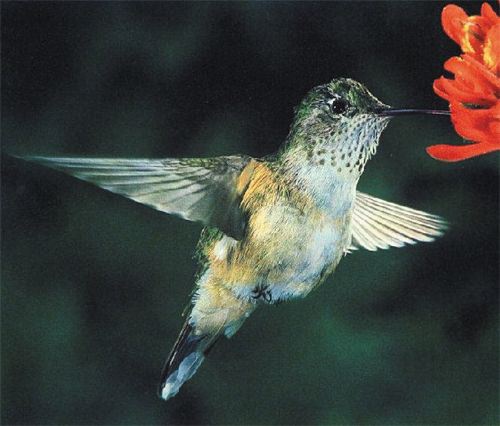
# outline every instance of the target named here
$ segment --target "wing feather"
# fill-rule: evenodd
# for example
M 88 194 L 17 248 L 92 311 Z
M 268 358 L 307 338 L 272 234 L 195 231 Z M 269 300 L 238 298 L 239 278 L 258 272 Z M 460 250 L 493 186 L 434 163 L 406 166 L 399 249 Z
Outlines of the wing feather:
M 352 217 L 352 245 L 348 250 L 354 250 L 362 247 L 369 250 L 386 249 L 390 247 L 401 247 L 407 244 L 414 244 L 419 241 L 429 242 L 442 235 L 447 226 L 446 222 L 438 216 L 427 213 L 407 207 L 402 206 L 376 198 L 358 191 L 356 197 Z
M 207 225 L 215 226 L 234 238 L 241 239 L 245 225 L 245 216 L 239 205 L 241 196 L 236 190 L 238 177 L 252 158 L 245 156 L 228 156 L 208 159 L 121 159 L 54 157 L 21 157 L 25 159 L 64 172 L 114 193 L 119 194 L 163 212 L 176 215 L 188 220 L 201 222 Z

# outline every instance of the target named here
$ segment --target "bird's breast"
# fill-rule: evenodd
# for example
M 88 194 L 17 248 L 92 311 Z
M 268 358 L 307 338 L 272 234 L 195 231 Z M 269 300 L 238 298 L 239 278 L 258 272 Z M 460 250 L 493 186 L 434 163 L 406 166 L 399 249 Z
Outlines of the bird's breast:
M 346 191 L 344 187 L 337 185 L 322 188 L 331 192 L 318 198 L 316 188 L 310 183 L 303 180 L 299 184 L 288 176 L 277 172 L 264 163 L 255 163 L 246 180 L 245 189 L 242 200 L 242 206 L 249 216 L 244 239 L 237 241 L 229 237 L 223 237 L 212 245 L 210 258 L 211 272 L 217 279 L 240 297 L 250 299 L 263 297 L 264 302 L 275 301 L 305 296 L 330 272 L 335 268 L 350 243 L 350 235 L 349 228 L 352 204 L 352 191 Z M 328 177 L 315 175 L 315 178 L 326 181 Z
M 273 273 L 269 276 L 274 282 L 285 279 L 300 281 L 309 281 L 318 274 L 336 258 L 336 254 L 344 249 L 348 218 L 348 214 L 334 218 L 317 211 L 301 212 L 289 206 L 270 206 L 260 210 L 252 220 L 251 240 L 249 244 L 264 253 L 262 266 L 264 269 L 270 267 Z
M 271 302 L 305 296 L 324 278 L 325 274 L 332 271 L 339 261 L 351 238 L 347 232 L 350 214 L 333 218 L 318 211 L 305 212 L 286 203 L 279 203 L 274 205 L 262 206 L 250 215 L 247 235 L 245 239 L 239 242 L 222 239 L 214 245 L 213 253 L 217 259 L 213 266 L 227 284 L 238 296 L 248 298 L 258 298 L 260 289 L 264 289 L 264 301 Z

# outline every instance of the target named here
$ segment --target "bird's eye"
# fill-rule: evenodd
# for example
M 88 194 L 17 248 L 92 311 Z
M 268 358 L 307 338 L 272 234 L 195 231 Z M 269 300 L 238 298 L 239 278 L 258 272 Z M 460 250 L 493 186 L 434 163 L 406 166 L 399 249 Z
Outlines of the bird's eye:
M 349 105 L 348 105 L 347 101 L 341 98 L 336 98 L 331 101 L 330 106 L 332 113 L 336 114 L 340 114 L 346 111 Z

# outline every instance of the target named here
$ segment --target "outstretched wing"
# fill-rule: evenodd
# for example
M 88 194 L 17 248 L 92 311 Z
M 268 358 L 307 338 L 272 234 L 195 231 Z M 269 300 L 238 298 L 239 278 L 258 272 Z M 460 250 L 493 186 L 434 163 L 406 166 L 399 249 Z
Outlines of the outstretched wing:
M 23 159 L 44 165 L 64 172 L 112 192 L 119 194 L 160 211 L 176 215 L 184 219 L 214 226 L 233 238 L 241 239 L 246 223 L 244 215 L 239 206 L 241 194 L 237 193 L 237 182 L 241 172 L 250 161 L 252 157 L 242 156 L 227 156 L 207 159 L 196 158 L 190 159 L 113 159 L 45 157 L 22 157 Z
M 361 247 L 372 251 L 379 249 L 386 249 L 390 247 L 401 247 L 407 244 L 414 244 L 419 241 L 429 242 L 442 235 L 447 226 L 446 222 L 437 216 L 382 200 L 357 191 L 352 218 L 352 245 L 348 250 L 354 250 Z

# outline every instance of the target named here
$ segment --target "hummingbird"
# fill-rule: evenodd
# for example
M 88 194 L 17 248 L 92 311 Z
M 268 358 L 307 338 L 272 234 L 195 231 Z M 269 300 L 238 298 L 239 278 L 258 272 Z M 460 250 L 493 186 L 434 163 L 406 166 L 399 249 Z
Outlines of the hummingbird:
M 356 249 L 374 250 L 432 241 L 446 230 L 446 222 L 438 216 L 383 200 L 356 190 L 367 161 L 376 153 L 380 136 L 392 117 L 405 114 L 450 114 L 446 111 L 432 110 L 395 109 L 381 102 L 360 83 L 348 78 L 338 78 L 312 89 L 295 109 L 294 119 L 287 137 L 276 153 L 260 159 L 241 154 L 211 158 L 120 159 L 114 158 L 26 157 L 22 158 L 56 169 L 153 208 L 204 225 L 196 251 L 199 270 L 185 322 L 163 368 L 158 393 L 164 401 L 176 395 L 183 384 L 192 377 L 218 339 L 232 337 L 257 307 L 305 297 L 331 274 L 345 255 Z

